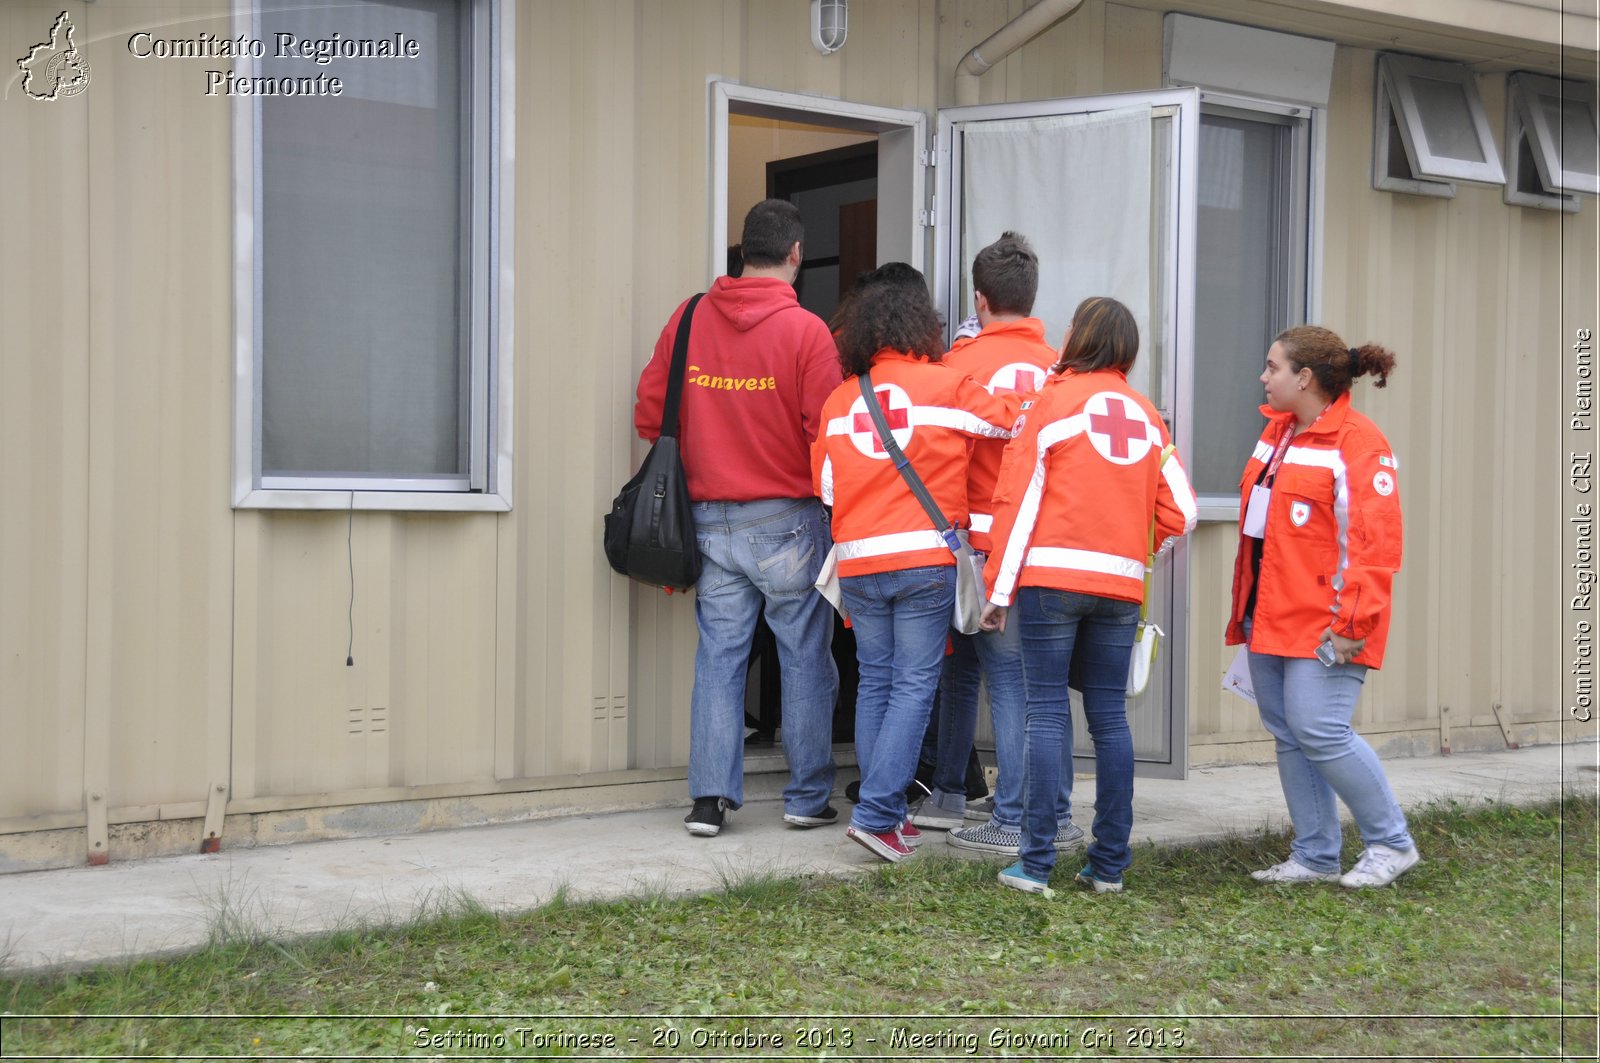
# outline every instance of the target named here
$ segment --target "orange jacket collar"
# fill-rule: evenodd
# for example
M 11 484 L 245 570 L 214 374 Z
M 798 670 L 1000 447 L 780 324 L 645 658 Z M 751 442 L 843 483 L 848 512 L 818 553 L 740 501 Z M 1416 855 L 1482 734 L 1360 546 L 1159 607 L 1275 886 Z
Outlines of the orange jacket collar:
M 1330 404 L 1312 425 L 1299 434 L 1310 434 L 1335 433 L 1342 427 L 1351 408 L 1350 394 L 1347 390 Z M 1282 425 L 1293 421 L 1294 417 L 1293 413 L 1276 411 L 1269 405 L 1263 404 L 1258 409 L 1268 421 L 1276 422 Z

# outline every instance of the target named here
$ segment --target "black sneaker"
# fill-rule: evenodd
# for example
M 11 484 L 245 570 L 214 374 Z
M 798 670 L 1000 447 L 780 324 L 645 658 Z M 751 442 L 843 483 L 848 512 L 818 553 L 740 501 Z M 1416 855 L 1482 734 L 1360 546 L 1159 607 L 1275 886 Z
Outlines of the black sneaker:
M 703 797 L 695 799 L 694 807 L 684 820 L 688 832 L 693 835 L 710 837 L 719 834 L 724 822 L 724 813 L 729 803 L 722 797 Z
M 802 815 L 785 813 L 783 818 L 786 823 L 799 828 L 811 828 L 828 825 L 837 821 L 838 814 L 836 809 L 829 805 L 813 815 Z

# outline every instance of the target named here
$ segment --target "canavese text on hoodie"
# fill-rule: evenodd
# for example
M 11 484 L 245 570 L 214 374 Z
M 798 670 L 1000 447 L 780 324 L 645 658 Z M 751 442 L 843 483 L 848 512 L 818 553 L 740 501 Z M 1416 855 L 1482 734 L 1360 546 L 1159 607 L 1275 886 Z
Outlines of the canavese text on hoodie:
M 843 378 L 834 339 L 821 319 L 800 306 L 792 286 L 774 277 L 718 278 L 698 305 L 691 326 L 679 435 L 690 495 L 696 501 L 750 501 L 760 499 L 813 497 L 809 457 L 810 443 L 818 433 L 822 403 Z M 685 306 L 681 303 L 663 328 L 638 384 L 634 421 L 640 437 L 653 442 L 659 434 L 676 329 Z

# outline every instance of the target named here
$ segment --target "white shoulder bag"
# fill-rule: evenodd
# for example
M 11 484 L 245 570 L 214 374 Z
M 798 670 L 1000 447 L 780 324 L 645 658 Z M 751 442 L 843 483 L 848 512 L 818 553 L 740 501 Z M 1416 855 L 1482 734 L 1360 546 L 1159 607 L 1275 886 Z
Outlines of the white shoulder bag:
M 1148 620 L 1148 610 L 1152 587 L 1154 562 L 1155 518 L 1153 513 L 1149 530 L 1144 582 L 1144 594 L 1140 609 L 1140 619 L 1135 633 L 1125 693 L 1129 698 L 1143 694 L 1153 671 L 1160 641 L 1164 634 L 1159 626 Z M 1169 443 L 1161 453 L 1158 475 L 1175 449 L 1175 445 Z

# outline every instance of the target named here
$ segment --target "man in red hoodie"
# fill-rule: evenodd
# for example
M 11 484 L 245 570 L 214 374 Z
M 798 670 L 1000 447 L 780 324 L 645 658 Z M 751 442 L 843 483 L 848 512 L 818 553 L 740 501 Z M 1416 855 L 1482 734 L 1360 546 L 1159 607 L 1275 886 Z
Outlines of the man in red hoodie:
M 791 778 L 784 792 L 785 821 L 800 828 L 831 824 L 838 814 L 828 803 L 833 784 L 832 717 L 839 676 L 830 651 L 834 613 L 812 586 L 832 542 L 821 504 L 813 492 L 809 460 L 823 402 L 843 378 L 836 347 L 825 322 L 799 305 L 793 285 L 802 260 L 803 229 L 798 208 L 788 201 L 766 200 L 753 207 L 745 219 L 741 245 L 745 264 L 741 277 L 719 277 L 697 307 L 691 322 L 678 434 L 704 567 L 696 588 L 697 649 L 691 711 L 689 786 L 694 805 L 684 822 L 694 836 L 718 835 L 726 812 L 742 805 L 745 693 L 749 648 L 762 607 L 778 646 L 782 694 L 782 739 Z M 687 300 L 667 321 L 638 385 L 634 422 L 640 437 L 653 442 L 659 434 L 673 343 Z

